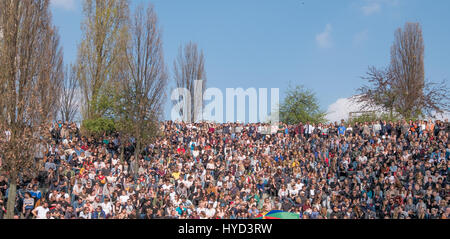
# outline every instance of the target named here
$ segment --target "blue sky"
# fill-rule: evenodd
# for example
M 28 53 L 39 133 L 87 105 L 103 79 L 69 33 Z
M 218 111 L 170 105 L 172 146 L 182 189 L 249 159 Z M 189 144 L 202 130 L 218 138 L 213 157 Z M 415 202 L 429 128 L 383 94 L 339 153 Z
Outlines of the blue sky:
M 350 97 L 363 82 L 359 77 L 364 75 L 370 65 L 380 67 L 389 64 L 390 47 L 394 39 L 394 31 L 408 22 L 418 22 L 422 24 L 426 50 L 425 57 L 426 77 L 434 82 L 450 78 L 450 19 L 450 1 L 446 0 L 307 0 L 229 0 L 225 1 L 211 0 L 152 0 L 159 18 L 163 33 L 165 59 L 172 77 L 173 63 L 180 45 L 194 40 L 205 53 L 208 87 L 217 87 L 225 92 L 225 88 L 280 88 L 281 101 L 290 81 L 294 85 L 301 84 L 316 92 L 322 108 L 326 111 L 329 106 L 340 99 Z M 54 23 L 59 29 L 66 63 L 74 62 L 81 37 L 80 25 L 82 18 L 82 0 L 51 0 Z M 149 1 L 132 1 L 133 5 Z

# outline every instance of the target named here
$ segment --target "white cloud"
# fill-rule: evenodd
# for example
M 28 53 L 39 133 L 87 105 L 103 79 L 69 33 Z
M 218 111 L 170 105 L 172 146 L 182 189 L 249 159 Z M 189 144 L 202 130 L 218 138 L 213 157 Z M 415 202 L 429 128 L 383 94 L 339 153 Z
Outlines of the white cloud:
M 316 36 L 316 41 L 319 47 L 322 48 L 330 48 L 334 45 L 333 44 L 331 36 L 332 28 L 331 24 L 327 24 L 324 31 Z
M 353 44 L 357 46 L 361 45 L 364 42 L 368 40 L 369 36 L 369 30 L 366 29 L 366 30 L 356 33 L 353 37 Z
M 380 3 L 376 2 L 374 2 L 362 7 L 361 9 L 366 16 L 368 16 L 381 11 L 381 7 Z
M 75 10 L 76 6 L 76 0 L 51 0 L 51 3 L 53 7 L 61 8 L 65 10 L 72 11 L 70 10 Z
M 343 120 L 347 120 L 349 118 L 349 114 L 350 112 L 354 112 L 359 110 L 359 106 L 358 105 L 353 103 L 350 99 L 342 98 L 340 99 L 339 99 L 334 103 L 330 105 L 327 112 L 326 119 L 330 121 L 331 122 L 340 122 L 343 118 Z
M 362 11 L 364 15 L 369 16 L 371 15 L 382 11 L 383 7 L 387 7 L 390 6 L 390 7 L 398 5 L 400 0 L 367 0 L 363 1 L 365 2 L 364 6 L 361 7 L 361 11 Z
M 339 99 L 334 103 L 330 105 L 327 111 L 326 119 L 331 122 L 339 122 L 342 120 L 348 120 L 349 118 L 350 113 L 355 112 L 360 112 L 362 108 L 362 103 L 359 103 L 352 101 L 352 98 L 342 98 L 340 99 Z M 382 112 L 384 111 L 380 108 L 373 108 L 367 110 L 373 110 L 378 112 Z

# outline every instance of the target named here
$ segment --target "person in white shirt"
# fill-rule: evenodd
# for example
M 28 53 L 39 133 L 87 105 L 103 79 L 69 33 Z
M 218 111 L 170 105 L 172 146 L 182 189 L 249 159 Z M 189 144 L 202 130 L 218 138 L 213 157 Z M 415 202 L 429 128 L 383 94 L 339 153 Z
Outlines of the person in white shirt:
M 83 211 L 80 212 L 79 218 L 82 219 L 91 219 L 91 215 L 90 210 L 88 207 L 85 207 Z
M 299 191 L 302 190 L 302 189 L 304 185 L 299 178 L 298 180 L 297 178 L 297 183 L 295 185 L 295 189 Z
M 205 209 L 205 213 L 208 218 L 213 218 L 216 212 L 216 210 L 214 209 L 212 204 L 209 204 L 207 209 Z
M 9 141 L 11 137 L 11 131 L 7 130 L 5 132 L 7 142 L 8 141 Z
M 315 128 L 314 126 L 309 124 L 309 121 L 305 126 L 305 134 L 307 135 L 308 139 L 309 137 L 313 132 Z
M 57 196 L 56 194 L 56 200 L 60 200 L 58 199 L 62 197 L 64 200 L 65 200 L 70 198 L 69 194 L 65 192 L 61 191 Z
M 169 184 L 169 181 L 166 181 L 165 184 L 162 185 L 162 188 L 165 192 L 169 191 L 172 186 L 172 185 Z
M 188 178 L 187 176 L 188 180 L 184 180 L 182 181 L 184 185 L 188 188 L 189 188 L 191 187 L 193 183 L 193 179 L 192 176 L 188 176 Z
M 292 198 L 294 198 L 298 195 L 299 191 L 299 190 L 294 187 L 296 186 L 292 187 L 293 188 L 289 189 L 289 196 Z
M 368 160 L 366 155 L 364 153 L 362 156 L 361 154 L 358 158 L 358 161 L 363 164 L 367 162 L 367 160 Z
M 126 191 L 124 190 L 123 189 L 122 194 L 119 198 L 120 201 L 123 206 L 127 201 L 129 198 L 129 196 L 128 196 Z
M 106 216 L 111 216 L 113 212 L 113 205 L 109 199 L 110 198 L 105 198 L 103 202 L 103 203 L 100 204 L 100 205 L 105 213 Z
M 170 188 L 170 190 L 169 197 L 172 202 L 176 201 L 175 200 L 175 196 L 177 196 L 176 192 L 175 192 L 174 188 Z
M 74 197 L 80 195 L 80 193 L 82 193 L 83 186 L 82 185 L 81 180 L 77 180 L 76 184 L 73 186 L 72 193 Z
M 206 208 L 204 206 L 204 202 L 202 202 L 197 209 L 198 210 L 196 210 L 199 215 L 203 212 L 205 212 Z
M 40 206 L 36 208 L 32 211 L 32 213 L 36 218 L 37 219 L 47 219 L 47 213 L 50 209 L 48 207 L 48 202 L 44 202 L 43 206 Z
M 206 168 L 212 170 L 216 169 L 215 168 L 215 166 L 213 162 L 211 161 L 210 160 L 207 164 Z
M 376 121 L 373 125 L 373 130 L 375 134 L 381 133 L 380 132 L 382 128 L 379 122 L 380 121 Z
M 426 130 L 426 123 L 425 125 L 424 121 L 420 121 L 420 132 L 422 132 Z
M 283 185 L 281 189 L 279 190 L 278 194 L 279 198 L 283 198 L 288 196 L 288 191 L 284 185 Z
M 117 154 L 114 154 L 114 155 L 111 159 L 112 166 L 114 166 L 121 160 L 119 159 Z

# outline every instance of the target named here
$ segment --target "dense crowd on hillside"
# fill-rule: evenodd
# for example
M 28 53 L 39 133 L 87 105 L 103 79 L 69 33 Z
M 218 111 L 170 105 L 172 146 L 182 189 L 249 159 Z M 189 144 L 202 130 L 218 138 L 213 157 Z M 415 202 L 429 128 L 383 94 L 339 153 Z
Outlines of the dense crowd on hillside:
M 445 122 L 415 121 L 354 123 L 280 125 L 275 127 L 264 124 L 218 124 L 208 123 L 190 124 L 171 122 L 161 123 L 161 135 L 153 143 L 146 146 L 135 160 L 134 140 L 125 141 L 116 134 L 100 137 L 82 137 L 76 124 L 58 121 L 48 127 L 50 137 L 37 145 L 35 157 L 37 172 L 33 175 L 20 175 L 15 214 L 17 218 L 60 219 L 138 219 L 172 218 L 207 219 L 223 218 L 240 219 L 255 218 L 259 215 L 272 210 L 280 210 L 299 214 L 301 219 L 443 219 L 449 217 L 450 161 L 449 123 Z M 0 219 L 5 216 L 8 197 L 9 182 L 5 175 L 0 175 Z

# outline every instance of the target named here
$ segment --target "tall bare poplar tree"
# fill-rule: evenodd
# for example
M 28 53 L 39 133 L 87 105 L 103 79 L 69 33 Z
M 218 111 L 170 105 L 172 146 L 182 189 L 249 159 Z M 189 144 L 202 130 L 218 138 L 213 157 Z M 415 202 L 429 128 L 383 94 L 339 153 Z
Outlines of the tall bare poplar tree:
M 450 110 L 450 94 L 445 80 L 439 83 L 434 83 L 425 79 L 424 60 L 424 53 L 425 49 L 421 25 L 418 23 L 406 23 L 403 30 L 399 28 L 395 34 L 395 40 L 391 50 L 391 61 L 390 70 L 394 80 L 392 84 L 394 93 L 398 95 L 396 105 L 397 112 L 407 118 L 416 117 L 423 115 L 432 115 Z
M 103 101 L 102 94 L 107 90 L 112 76 L 112 72 L 118 60 L 118 56 L 120 49 L 120 37 L 128 12 L 128 0 L 84 0 L 83 7 L 83 11 L 85 15 L 85 19 L 82 24 L 83 38 L 78 50 L 77 75 L 81 89 L 84 106 L 83 110 L 83 119 L 93 119 L 101 117 L 105 114 L 108 109 Z
M 127 67 L 125 75 L 129 75 L 122 80 L 123 93 L 122 96 L 122 110 L 120 115 L 127 121 L 130 130 L 136 140 L 135 158 L 137 158 L 143 147 L 156 133 L 158 120 L 160 119 L 163 109 L 166 87 L 168 78 L 164 61 L 161 31 L 158 25 L 158 20 L 153 5 L 149 4 L 147 8 L 142 5 L 138 6 L 130 20 L 129 37 L 125 55 Z M 137 163 L 134 166 L 134 172 L 137 173 Z
M 65 70 L 65 75 L 63 85 L 61 88 L 60 107 L 60 115 L 63 121 L 69 121 L 69 122 L 73 121 L 77 113 L 79 106 L 79 87 L 78 81 L 76 75 L 76 67 L 72 65 Z
M 395 38 L 394 43 L 391 49 L 391 62 L 390 69 L 393 75 L 394 80 L 392 84 L 395 93 L 398 95 L 396 104 L 397 111 L 402 115 L 408 118 L 412 116 L 416 116 L 420 114 L 422 105 L 419 102 L 425 86 L 424 53 L 425 48 L 421 28 L 418 23 L 406 23 L 404 29 L 398 29 L 395 33 Z
M 203 101 L 203 94 L 206 88 L 206 82 L 207 82 L 205 70 L 204 68 L 205 62 L 203 51 L 199 51 L 196 43 L 189 42 L 182 48 L 180 47 L 178 56 L 174 63 L 174 75 L 176 83 L 178 88 L 184 88 L 189 90 L 191 94 L 191 113 L 190 121 L 194 122 L 198 120 L 195 116 L 199 116 L 202 109 L 197 109 L 195 110 L 194 106 L 196 101 Z M 194 84 L 196 80 L 203 80 L 202 85 L 202 90 L 201 94 L 195 94 L 195 89 Z
M 46 43 L 42 45 L 40 55 L 41 53 L 40 62 L 42 69 L 40 73 L 41 74 L 40 78 L 46 80 L 41 80 L 39 88 L 41 112 L 44 113 L 43 118 L 50 118 L 57 115 L 59 107 L 59 100 L 62 93 L 63 85 L 64 81 L 63 56 L 62 48 L 60 46 L 60 38 L 55 27 L 51 27 L 48 32 L 41 41 L 46 42 Z M 51 23 L 47 21 L 46 25 L 50 25 Z M 48 21 L 50 21 L 49 17 Z
M 35 146 L 43 132 L 41 126 L 54 118 L 57 106 L 51 103 L 56 102 L 59 96 L 57 87 L 61 85 L 61 76 L 62 54 L 59 44 L 59 37 L 51 22 L 51 17 L 49 9 L 49 0 L 0 0 L 0 28 L 3 34 L 3 38 L 0 42 L 0 105 L 0 157 L 2 161 L 1 172 L 7 175 L 10 181 L 7 208 L 7 218 L 13 218 L 15 205 L 17 183 L 19 176 L 33 173 Z

